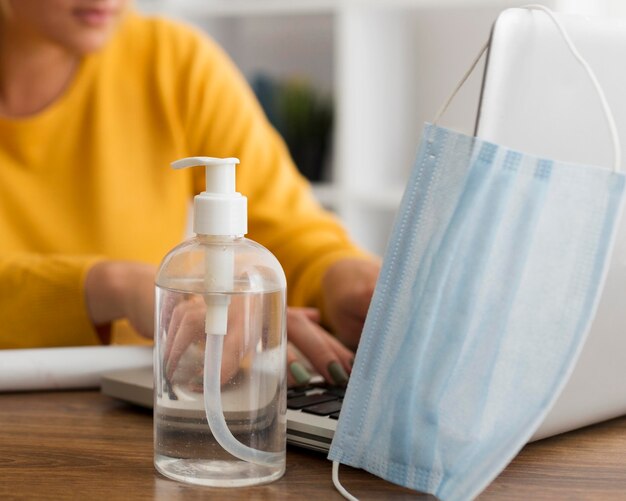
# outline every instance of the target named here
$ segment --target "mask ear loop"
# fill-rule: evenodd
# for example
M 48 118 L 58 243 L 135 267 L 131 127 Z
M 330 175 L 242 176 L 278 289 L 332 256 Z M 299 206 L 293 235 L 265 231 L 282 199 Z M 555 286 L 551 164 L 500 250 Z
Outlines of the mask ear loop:
M 442 116 L 447 110 L 449 106 L 454 99 L 461 88 L 473 72 L 483 55 L 487 50 L 491 40 L 487 40 L 481 48 L 479 52 L 470 65 L 470 66 L 447 99 L 437 112 L 432 122 L 433 125 L 437 125 Z
M 334 485 L 337 490 L 343 497 L 349 501 L 360 501 L 356 497 L 349 493 L 343 486 L 339 480 L 339 474 L 338 476 L 339 468 L 339 461 L 333 461 L 332 468 L 332 480 Z
M 599 98 L 606 120 L 609 130 L 613 147 L 613 163 L 612 170 L 615 172 L 621 172 L 621 150 L 619 137 L 612 112 L 607 100 L 604 92 L 595 74 L 584 58 L 579 53 L 564 27 L 551 10 L 542 5 L 532 5 L 524 5 L 520 8 L 532 10 L 539 10 L 545 13 L 551 19 L 558 29 L 568 47 L 575 58 L 581 65 L 586 72 L 594 87 Z M 478 62 L 487 49 L 490 43 L 488 40 L 482 47 L 479 53 L 471 64 L 469 68 L 446 101 L 436 114 L 432 125 L 436 125 L 449 106 L 451 102 L 459 91 L 475 68 Z

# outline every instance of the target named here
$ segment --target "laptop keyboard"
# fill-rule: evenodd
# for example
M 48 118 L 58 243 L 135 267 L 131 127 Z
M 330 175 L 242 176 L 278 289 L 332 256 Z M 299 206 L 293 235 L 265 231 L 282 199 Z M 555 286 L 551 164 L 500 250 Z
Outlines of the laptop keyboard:
M 299 410 L 305 413 L 312 414 L 319 416 L 326 416 L 332 419 L 338 419 L 345 392 L 345 388 L 320 384 L 301 387 L 290 388 L 287 393 L 287 408 L 294 410 Z

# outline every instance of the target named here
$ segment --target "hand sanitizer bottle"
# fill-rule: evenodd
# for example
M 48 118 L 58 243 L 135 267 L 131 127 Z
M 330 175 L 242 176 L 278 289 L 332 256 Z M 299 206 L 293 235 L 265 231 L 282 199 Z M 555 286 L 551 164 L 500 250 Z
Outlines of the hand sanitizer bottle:
M 156 277 L 154 448 L 156 469 L 167 477 L 189 483 L 220 487 L 246 486 L 270 482 L 281 477 L 285 470 L 286 438 L 286 277 L 278 261 L 267 249 L 244 237 L 247 231 L 247 199 L 235 191 L 235 158 L 194 157 L 176 161 L 172 165 L 176 169 L 200 165 L 206 166 L 206 191 L 195 197 L 193 226 L 196 236 L 174 248 L 163 260 Z

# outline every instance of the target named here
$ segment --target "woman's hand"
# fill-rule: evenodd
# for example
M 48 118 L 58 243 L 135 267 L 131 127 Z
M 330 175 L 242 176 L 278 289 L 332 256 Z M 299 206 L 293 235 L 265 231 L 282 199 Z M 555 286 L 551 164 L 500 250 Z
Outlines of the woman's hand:
M 168 380 L 180 383 L 191 380 L 193 388 L 198 391 L 202 391 L 202 387 L 205 345 L 206 341 L 205 322 L 207 307 L 202 296 L 194 295 L 172 306 L 171 311 L 161 311 L 163 315 L 169 316 L 169 320 L 163 318 L 161 322 L 167 329 L 164 353 L 165 373 Z M 220 381 L 224 384 L 230 381 L 239 371 L 244 364 L 244 360 L 261 339 L 262 331 L 260 326 L 245 328 L 245 320 L 241 314 L 242 308 L 229 308 L 228 321 L 228 332 L 224 337 Z M 234 301 L 241 301 L 243 298 L 234 298 Z
M 342 386 L 347 384 L 348 376 L 351 371 L 354 357 L 354 353 L 321 327 L 319 323 L 320 317 L 318 310 L 311 308 L 287 308 L 287 319 L 288 339 L 308 360 L 314 369 L 330 383 Z M 290 384 L 305 384 L 311 376 L 294 351 L 288 348 L 287 362 L 289 370 L 288 380 Z
M 380 265 L 378 261 L 362 259 L 343 259 L 330 266 L 323 277 L 322 284 L 322 298 L 325 315 L 337 338 L 350 348 L 356 350 L 374 290 L 380 269 Z
M 200 390 L 202 385 L 202 364 L 205 338 L 204 325 L 206 306 L 202 298 L 196 296 L 177 304 L 173 309 L 169 322 L 164 355 L 167 378 L 172 381 L 188 379 L 193 379 L 195 389 Z M 319 325 L 319 313 L 314 308 L 287 308 L 288 339 L 298 351 L 307 358 L 314 370 L 332 384 L 345 385 L 351 370 L 354 353 L 345 347 Z M 232 308 L 229 317 L 229 329 L 224 341 L 221 372 L 220 377 L 223 384 L 229 381 L 238 373 L 250 351 L 257 343 L 261 333 L 245 332 L 243 319 L 237 317 L 238 308 Z M 287 349 L 288 379 L 290 385 L 303 384 L 309 381 L 311 375 L 294 349 L 289 344 Z M 184 375 L 176 375 L 182 371 Z
M 134 329 L 140 334 L 148 338 L 152 338 L 154 331 L 154 294 L 156 267 L 148 264 L 126 261 L 102 261 L 94 265 L 87 274 L 85 281 L 85 300 L 88 313 L 92 322 L 101 336 L 103 342 L 109 342 L 110 325 L 113 321 L 124 318 L 128 320 Z
M 88 312 L 95 326 L 105 326 L 118 319 L 126 318 L 139 333 L 147 337 L 154 337 L 154 283 L 156 270 L 154 266 L 134 262 L 104 261 L 93 266 L 86 277 L 85 294 Z M 287 308 L 287 325 L 288 339 L 299 352 L 309 361 L 313 369 L 331 383 L 342 385 L 346 383 L 352 366 L 354 353 L 319 325 L 319 312 L 311 308 Z M 337 328 L 356 346 L 371 294 L 369 285 L 371 279 L 353 280 L 358 275 L 362 265 L 341 261 L 332 267 L 326 275 L 324 282 L 325 287 L 332 289 L 325 297 L 330 318 L 336 319 Z M 204 345 L 204 318 L 206 307 L 202 298 L 194 298 L 175 306 L 169 324 L 165 352 L 167 374 L 171 378 L 186 351 L 191 347 L 201 353 Z M 234 317 L 236 308 L 231 308 L 229 333 L 224 341 L 223 363 L 221 377 L 223 382 L 230 380 L 238 370 L 254 341 L 244 339 L 242 323 Z M 296 352 L 288 346 L 287 361 L 289 370 L 288 377 L 290 384 L 304 384 L 310 379 L 311 374 Z M 337 285 L 337 281 L 349 279 L 354 282 Z

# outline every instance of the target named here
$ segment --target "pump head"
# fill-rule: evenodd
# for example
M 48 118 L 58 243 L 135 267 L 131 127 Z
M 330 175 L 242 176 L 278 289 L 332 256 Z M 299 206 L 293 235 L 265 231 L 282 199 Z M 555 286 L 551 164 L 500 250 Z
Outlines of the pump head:
M 235 190 L 235 165 L 239 163 L 238 158 L 188 157 L 171 163 L 173 168 L 178 169 L 201 165 L 205 165 L 206 190 L 194 197 L 194 208 L 193 231 L 199 235 L 243 235 L 247 233 L 247 199 Z

